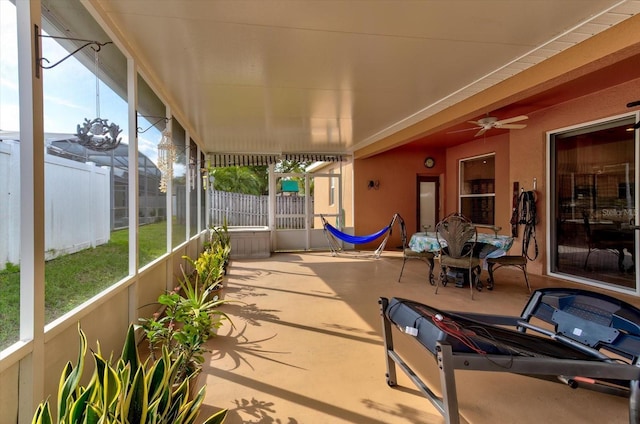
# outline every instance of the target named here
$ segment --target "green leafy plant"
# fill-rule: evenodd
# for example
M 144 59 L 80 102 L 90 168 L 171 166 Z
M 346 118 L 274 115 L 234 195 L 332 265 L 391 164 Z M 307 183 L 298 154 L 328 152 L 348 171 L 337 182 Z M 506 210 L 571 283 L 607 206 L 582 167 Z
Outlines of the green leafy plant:
M 195 260 L 186 255 L 182 257 L 189 262 L 193 268 L 198 282 L 206 289 L 213 290 L 222 287 L 225 270 L 225 257 L 224 248 L 220 245 L 215 245 L 203 251 Z
M 228 230 L 228 226 L 226 220 L 225 220 L 222 226 L 211 226 L 209 229 L 209 235 L 208 246 L 205 247 L 205 249 L 216 245 L 220 245 L 224 247 L 230 246 L 230 236 Z
M 223 257 L 223 265 L 224 273 L 226 274 L 230 258 L 231 250 L 231 238 L 228 229 L 227 221 L 225 220 L 222 226 L 212 226 L 210 230 L 210 249 L 217 249 L 218 253 Z
M 217 262 L 222 268 L 222 275 L 226 274 L 230 258 L 231 250 L 231 241 L 226 220 L 225 220 L 222 226 L 212 226 L 209 228 L 208 237 L 204 245 L 204 252 L 200 255 L 211 255 L 215 257 Z M 194 268 L 198 269 L 195 262 L 199 260 L 205 261 L 207 264 L 208 258 L 199 258 L 195 261 L 190 261 Z M 201 279 L 206 278 L 206 275 L 201 275 Z M 204 268 L 204 263 L 200 265 Z M 210 261 L 208 263 L 212 265 Z
M 179 379 L 179 367 L 185 359 L 183 355 L 172 359 L 166 347 L 157 361 L 150 358 L 141 363 L 135 340 L 134 326 L 131 325 L 128 330 L 122 354 L 115 362 L 104 358 L 98 345 L 97 351 L 92 353 L 95 363 L 94 373 L 86 386 L 80 385 L 83 375 L 87 345 L 86 337 L 79 326 L 80 346 L 76 367 L 69 361 L 62 372 L 58 391 L 57 416 L 52 416 L 49 400 L 42 402 L 37 408 L 31 424 L 69 424 L 92 423 L 114 424 L 125 423 L 135 424 L 158 423 L 192 424 L 197 419 L 205 394 L 206 386 L 202 387 L 192 400 L 188 397 L 189 379 Z M 204 419 L 205 424 L 222 424 L 227 414 L 226 408 Z
M 205 344 L 210 337 L 215 334 L 215 329 L 219 328 L 225 319 L 230 321 L 229 316 L 217 308 L 228 301 L 210 297 L 210 289 L 205 289 L 197 279 L 192 282 L 185 274 L 177 290 L 160 295 L 157 302 L 164 307 L 164 311 L 156 313 L 150 318 L 141 318 L 139 327 L 144 330 L 148 344 L 151 358 L 156 359 L 163 349 L 167 349 L 171 359 L 177 361 L 180 356 L 184 358 L 177 370 L 179 379 L 184 379 L 200 371 L 204 358 L 204 354 L 207 350 Z

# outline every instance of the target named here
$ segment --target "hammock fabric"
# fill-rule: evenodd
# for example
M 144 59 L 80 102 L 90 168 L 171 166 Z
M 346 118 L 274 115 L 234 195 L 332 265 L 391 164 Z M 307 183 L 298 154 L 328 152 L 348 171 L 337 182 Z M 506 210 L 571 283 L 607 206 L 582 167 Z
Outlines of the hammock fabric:
M 377 258 L 380 256 L 392 231 L 392 228 L 396 220 L 398 215 L 394 214 L 393 218 L 388 225 L 377 232 L 369 235 L 362 236 L 350 235 L 339 230 L 327 222 L 325 218 L 321 214 L 321 218 L 323 225 L 325 234 L 327 238 L 333 257 L 343 250 L 341 244 L 337 241 L 340 240 L 350 244 L 366 244 L 374 241 L 386 234 L 380 245 L 372 254 Z

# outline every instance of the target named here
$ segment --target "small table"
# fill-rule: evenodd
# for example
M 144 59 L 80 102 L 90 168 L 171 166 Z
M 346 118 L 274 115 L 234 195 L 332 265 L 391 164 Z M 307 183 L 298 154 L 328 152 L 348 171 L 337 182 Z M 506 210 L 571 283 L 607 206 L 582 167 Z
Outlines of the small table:
M 482 233 L 477 233 L 476 250 L 478 255 L 483 261 L 483 268 L 487 270 L 486 259 L 489 258 L 503 256 L 512 247 L 514 240 L 512 236 Z M 420 252 L 426 251 L 433 252 L 438 252 L 441 247 L 439 243 L 435 232 L 417 232 L 412 235 L 408 245 L 413 251 Z M 430 268 L 430 281 L 433 281 L 433 260 L 429 262 Z M 446 247 L 446 242 L 440 238 L 442 247 Z
M 489 234 L 485 233 L 478 233 L 476 244 L 484 243 L 480 256 L 481 258 L 485 258 L 489 254 L 498 250 L 502 251 L 502 256 L 513 246 L 514 238 L 510 236 Z M 416 252 L 428 251 L 432 252 L 436 252 L 440 250 L 440 246 L 435 232 L 418 232 L 413 234 L 409 242 L 409 247 Z M 441 245 L 446 248 L 446 242 L 440 238 Z M 497 257 L 493 255 L 489 257 Z
M 594 244 L 593 250 L 606 247 L 618 252 L 618 268 L 621 273 L 627 272 L 631 273 L 635 272 L 635 236 L 634 232 L 638 227 L 633 226 L 616 229 L 612 228 L 596 228 L 592 230 L 590 236 L 590 242 Z M 623 263 L 625 255 L 624 252 L 625 248 L 631 255 L 632 264 L 626 271 Z M 590 243 L 589 249 L 592 250 L 592 247 Z M 585 260 L 585 270 L 587 265 Z

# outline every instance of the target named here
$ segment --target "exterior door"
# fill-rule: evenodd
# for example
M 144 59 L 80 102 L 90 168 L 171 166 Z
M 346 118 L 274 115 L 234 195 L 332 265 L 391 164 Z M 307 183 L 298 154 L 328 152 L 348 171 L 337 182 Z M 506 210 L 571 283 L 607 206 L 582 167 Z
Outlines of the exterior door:
M 550 261 L 551 273 L 571 278 L 589 285 L 602 286 L 615 290 L 640 293 L 638 273 L 638 238 L 640 234 L 638 223 L 637 145 L 637 132 L 632 130 L 637 121 L 636 115 L 594 123 L 550 134 L 551 180 L 550 198 L 551 202 L 551 248 Z
M 341 174 L 281 173 L 274 173 L 273 199 L 272 204 L 274 208 L 272 215 L 275 219 L 271 226 L 275 230 L 274 251 L 294 251 L 323 250 L 327 248 L 327 242 L 324 235 L 320 215 L 324 215 L 332 224 L 339 226 L 342 218 L 341 193 Z
M 417 203 L 418 207 L 417 226 L 416 231 L 434 231 L 436 223 L 439 221 L 439 178 L 432 176 L 417 176 Z

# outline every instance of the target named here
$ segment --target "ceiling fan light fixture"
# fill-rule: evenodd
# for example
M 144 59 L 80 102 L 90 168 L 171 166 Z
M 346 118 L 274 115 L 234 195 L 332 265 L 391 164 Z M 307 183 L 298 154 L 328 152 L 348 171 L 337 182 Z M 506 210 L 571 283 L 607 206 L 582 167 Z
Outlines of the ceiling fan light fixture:
M 528 116 L 524 115 L 517 116 L 500 120 L 494 116 L 489 116 L 479 119 L 476 121 L 468 121 L 468 122 L 477 126 L 474 128 L 470 128 L 470 130 L 475 129 L 479 129 L 479 131 L 473 136 L 477 137 L 483 134 L 489 130 L 494 128 L 499 129 L 522 129 L 526 127 L 526 124 L 515 124 L 515 122 L 519 122 L 528 119 Z

